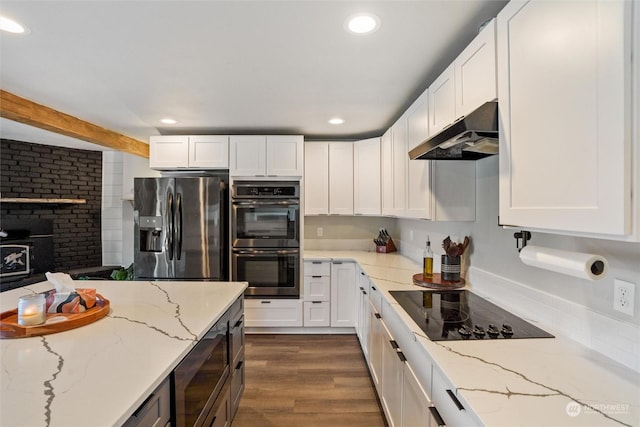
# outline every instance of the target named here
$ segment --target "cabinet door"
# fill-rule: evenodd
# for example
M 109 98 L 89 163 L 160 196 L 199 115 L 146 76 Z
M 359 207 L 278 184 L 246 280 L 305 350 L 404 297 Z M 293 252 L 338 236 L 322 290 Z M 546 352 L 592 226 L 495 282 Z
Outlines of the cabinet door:
M 356 302 L 356 274 L 355 263 L 351 262 L 342 262 L 336 261 L 332 263 L 331 280 L 331 327 L 355 327 Z
M 331 280 L 330 276 L 308 276 L 304 275 L 304 297 L 305 301 L 330 301 L 330 294 Z
M 303 309 L 301 300 L 275 299 L 247 299 L 245 302 L 245 327 L 299 327 L 303 325 Z
M 329 142 L 329 214 L 353 215 L 354 211 L 353 206 L 353 142 Z
M 468 114 L 486 102 L 497 98 L 496 53 L 496 42 L 495 38 L 496 20 L 492 19 L 457 58 L 454 63 L 455 99 L 455 116 L 460 117 Z
M 229 137 L 225 135 L 216 135 L 208 136 L 189 136 L 189 167 L 203 169 L 214 169 L 218 168 L 225 169 L 229 167 Z
M 415 218 L 430 219 L 432 194 L 429 187 L 430 179 L 430 169 L 431 161 L 419 160 L 409 160 L 407 155 L 407 204 L 405 216 Z M 428 91 L 425 91 L 412 105 L 407 111 L 407 149 L 410 150 L 421 143 L 429 136 L 428 129 L 429 120 L 428 111 Z
M 436 134 L 455 120 L 456 113 L 455 110 L 455 97 L 454 70 L 453 63 L 430 85 L 428 93 L 429 105 L 429 129 L 430 135 Z
M 404 216 L 406 207 L 406 177 L 408 153 L 407 144 L 407 126 L 406 115 L 404 115 L 392 126 L 393 174 L 393 215 L 398 216 Z
M 374 138 L 365 140 L 357 141 L 353 144 L 354 154 L 354 213 L 365 215 L 380 215 L 381 211 L 380 170 L 380 138 Z
M 329 146 L 327 142 L 307 142 L 305 148 L 304 161 L 305 165 L 304 170 L 304 185 L 305 191 L 304 198 L 304 207 L 305 215 L 320 215 L 329 213 Z
M 368 286 L 363 287 L 362 280 L 358 290 L 357 288 L 358 296 L 358 323 L 357 325 L 358 335 L 361 345 L 362 351 L 366 361 L 369 362 L 369 346 L 370 324 L 370 314 L 368 298 Z
M 397 350 L 397 344 L 383 324 L 382 329 L 383 334 L 382 355 L 382 390 L 381 399 L 390 427 L 400 427 L 402 418 L 403 382 L 403 377 L 404 363 L 400 358 L 400 354 Z
M 189 166 L 188 147 L 189 141 L 188 136 L 152 136 L 150 139 L 150 150 L 149 167 L 153 169 L 157 169 L 161 170 L 166 169 L 187 168 Z
M 500 223 L 505 224 L 559 231 L 622 235 L 630 233 L 631 221 L 631 161 L 630 156 L 631 120 L 627 106 L 630 92 L 631 30 L 628 19 L 631 15 L 632 3 L 623 1 L 560 2 L 534 1 L 512 1 L 498 14 L 498 58 L 500 105 Z
M 392 128 L 389 128 L 381 137 L 381 187 L 381 210 L 383 215 L 393 215 L 393 193 L 394 189 L 393 176 L 393 158 L 392 135 Z
M 249 177 L 256 176 L 266 176 L 266 136 L 245 135 L 243 136 L 230 136 L 230 156 L 229 172 L 230 176 L 245 176 Z
M 381 315 L 371 301 L 369 301 L 370 328 L 369 333 L 369 368 L 373 382 L 379 395 L 381 392 L 382 379 L 383 339 L 384 341 L 383 327 L 381 319 Z
M 302 135 L 279 135 L 277 136 L 267 136 L 266 143 L 266 174 L 269 176 L 284 176 L 299 177 L 303 175 L 303 148 L 304 148 Z
M 418 380 L 413 370 L 409 364 L 405 362 L 404 366 L 402 400 L 402 427 L 429 427 L 432 416 L 429 410 L 431 403 L 427 393 Z

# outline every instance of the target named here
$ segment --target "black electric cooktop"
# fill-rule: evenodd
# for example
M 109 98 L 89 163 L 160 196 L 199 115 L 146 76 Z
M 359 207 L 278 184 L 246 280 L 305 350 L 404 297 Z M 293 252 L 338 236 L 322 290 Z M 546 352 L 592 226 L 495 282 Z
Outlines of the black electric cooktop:
M 554 336 L 499 307 L 483 298 L 465 290 L 456 291 L 391 291 L 389 292 L 432 341 L 459 340 L 480 340 L 534 338 L 553 338 Z

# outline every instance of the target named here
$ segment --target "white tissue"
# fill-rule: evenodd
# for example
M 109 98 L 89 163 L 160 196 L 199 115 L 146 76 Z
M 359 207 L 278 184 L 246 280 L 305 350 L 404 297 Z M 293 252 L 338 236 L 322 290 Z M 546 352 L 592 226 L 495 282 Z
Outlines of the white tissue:
M 73 279 L 68 274 L 64 273 L 57 273 L 45 272 L 48 281 L 52 283 L 55 287 L 56 293 L 61 294 L 69 294 L 75 291 L 75 285 Z
M 589 280 L 599 280 L 606 276 L 608 269 L 608 262 L 604 257 L 592 254 L 567 251 L 536 246 L 525 246 L 520 252 L 520 258 L 523 263 L 531 266 L 548 270 L 572 276 Z

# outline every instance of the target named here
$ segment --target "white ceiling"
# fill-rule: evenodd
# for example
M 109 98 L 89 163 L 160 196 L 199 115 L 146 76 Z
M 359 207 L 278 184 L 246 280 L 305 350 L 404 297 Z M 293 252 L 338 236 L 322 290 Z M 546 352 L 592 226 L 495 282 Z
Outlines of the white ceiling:
M 261 133 L 301 133 L 308 139 L 356 139 L 380 135 L 465 47 L 485 20 L 495 16 L 507 1 L 482 0 L 344 1 L 331 0 L 249 1 L 180 1 L 174 0 L 48 1 L 2 0 L 0 13 L 20 21 L 30 29 L 30 35 L 0 34 L 0 87 L 9 92 L 145 142 L 150 135 L 166 134 Z M 381 27 L 371 35 L 355 35 L 344 31 L 344 19 L 357 12 L 375 13 L 381 20 Z M 48 133 L 3 119 L 0 123 L 0 137 L 44 143 Z M 338 115 L 347 121 L 339 126 L 329 125 L 326 120 Z M 179 120 L 177 125 L 164 125 L 158 121 L 166 116 Z M 79 148 L 101 149 L 91 143 Z

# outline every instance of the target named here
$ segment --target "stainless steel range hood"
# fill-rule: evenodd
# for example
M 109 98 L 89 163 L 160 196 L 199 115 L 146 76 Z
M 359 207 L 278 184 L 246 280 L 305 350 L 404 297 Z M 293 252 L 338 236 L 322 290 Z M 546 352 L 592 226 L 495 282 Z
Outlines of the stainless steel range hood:
M 475 160 L 499 153 L 498 152 L 498 101 L 491 101 L 484 104 L 466 116 L 461 118 L 437 134 L 432 136 L 410 151 L 409 156 L 411 160 L 426 160 L 430 159 L 441 160 Z

